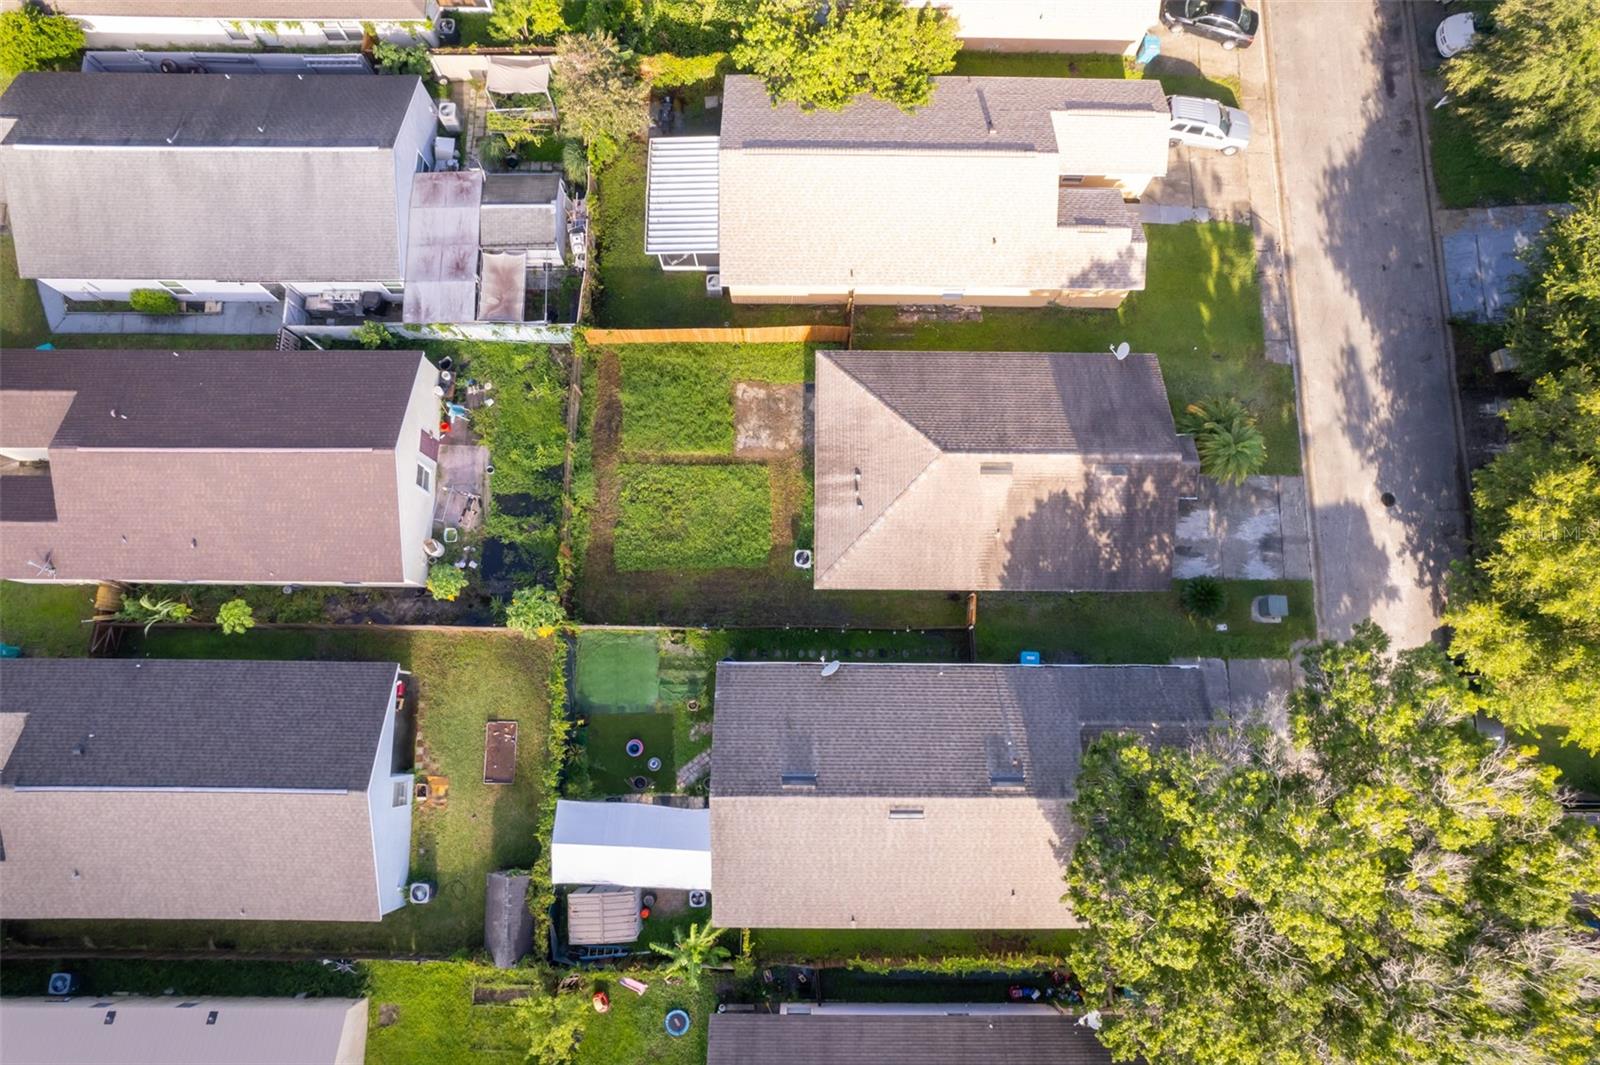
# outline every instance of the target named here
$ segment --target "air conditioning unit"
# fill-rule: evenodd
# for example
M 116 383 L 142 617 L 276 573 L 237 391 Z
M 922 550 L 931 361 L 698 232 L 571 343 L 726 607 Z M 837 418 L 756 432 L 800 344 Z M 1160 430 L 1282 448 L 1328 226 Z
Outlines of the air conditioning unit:
M 806 549 L 799 549 L 794 552 L 793 559 L 793 563 L 796 568 L 804 570 L 808 570 L 812 568 L 813 564 L 813 555 L 811 551 Z
M 707 297 L 720 298 L 723 293 L 722 285 L 719 273 L 712 272 L 706 275 L 705 289 Z
M 407 891 L 407 899 L 410 904 L 421 905 L 431 902 L 434 892 L 434 887 L 431 883 L 423 882 L 416 882 L 409 885 Z
M 700 909 L 705 907 L 708 904 L 709 898 L 707 891 L 695 889 L 688 892 L 688 903 L 691 908 Z
M 78 983 L 76 975 L 65 972 L 57 972 L 50 975 L 48 979 L 48 994 L 52 996 L 66 996 L 71 994 L 77 989 Z

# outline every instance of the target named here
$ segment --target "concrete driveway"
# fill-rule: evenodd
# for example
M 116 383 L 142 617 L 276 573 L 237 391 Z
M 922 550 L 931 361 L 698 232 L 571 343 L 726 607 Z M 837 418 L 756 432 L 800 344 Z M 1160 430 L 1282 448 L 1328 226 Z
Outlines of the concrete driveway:
M 1439 211 L 1438 219 L 1444 256 L 1451 315 L 1483 321 L 1501 319 L 1516 301 L 1516 283 L 1527 273 L 1523 258 L 1555 215 L 1570 213 L 1572 205 L 1550 204 Z
M 1315 551 L 1320 629 L 1343 637 L 1359 619 L 1371 616 L 1403 647 L 1429 640 L 1438 627 L 1448 565 L 1464 551 L 1463 485 L 1438 262 L 1435 249 L 1413 72 L 1415 53 L 1402 3 L 1371 0 L 1307 3 L 1266 0 L 1263 23 L 1276 108 L 1296 339 L 1300 413 Z
M 1147 73 L 1201 76 L 1213 79 L 1231 79 L 1240 85 L 1240 104 L 1252 118 L 1252 146 L 1232 157 L 1214 151 L 1177 146 L 1170 148 L 1167 173 L 1155 181 L 1140 201 L 1168 208 L 1185 208 L 1194 219 L 1250 222 L 1252 213 L 1251 168 L 1257 168 L 1268 174 L 1275 163 L 1270 129 L 1260 125 L 1244 100 L 1257 82 L 1264 81 L 1265 61 L 1257 55 L 1224 50 L 1215 43 L 1188 34 L 1174 35 L 1163 27 L 1153 30 L 1161 42 L 1161 55 L 1150 64 Z

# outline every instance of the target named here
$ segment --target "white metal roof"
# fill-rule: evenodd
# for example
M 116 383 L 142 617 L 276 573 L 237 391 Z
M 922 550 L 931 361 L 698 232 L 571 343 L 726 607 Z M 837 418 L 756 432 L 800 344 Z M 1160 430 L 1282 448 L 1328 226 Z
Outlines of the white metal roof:
M 466 323 L 474 320 L 477 283 L 480 202 L 483 176 L 477 171 L 420 172 L 413 176 L 402 318 L 405 323 Z
M 552 882 L 558 884 L 592 884 L 696 890 L 711 890 L 710 814 L 707 809 L 683 809 L 637 803 L 578 802 L 559 800 L 552 840 Z
M 652 138 L 649 142 L 647 200 L 646 253 L 651 254 L 714 253 L 718 251 L 719 137 L 714 136 Z

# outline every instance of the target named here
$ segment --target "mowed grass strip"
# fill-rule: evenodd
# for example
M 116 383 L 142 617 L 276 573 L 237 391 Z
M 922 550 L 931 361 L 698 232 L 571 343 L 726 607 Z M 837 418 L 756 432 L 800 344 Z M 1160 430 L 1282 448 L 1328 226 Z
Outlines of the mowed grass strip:
M 615 349 L 621 365 L 623 422 L 622 446 L 629 453 L 730 454 L 736 437 L 732 387 L 737 380 L 788 384 L 807 380 L 812 370 L 806 344 L 698 344 L 694 345 L 620 345 Z
M 618 571 L 681 569 L 759 568 L 765 565 L 772 548 L 770 475 L 764 465 L 667 465 L 625 464 L 621 466 L 620 513 L 614 536 L 614 565 Z

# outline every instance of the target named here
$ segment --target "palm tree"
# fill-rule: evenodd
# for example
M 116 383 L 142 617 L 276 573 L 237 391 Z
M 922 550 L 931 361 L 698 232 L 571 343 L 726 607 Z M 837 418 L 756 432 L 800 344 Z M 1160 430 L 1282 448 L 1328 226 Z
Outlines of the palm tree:
M 1187 406 L 1180 429 L 1193 435 L 1203 474 L 1225 483 L 1238 484 L 1263 469 L 1266 458 L 1266 445 L 1253 414 L 1236 397 L 1208 398 Z
M 670 959 L 663 972 L 669 977 L 682 975 L 691 986 L 698 987 L 702 971 L 706 966 L 722 964 L 730 958 L 730 952 L 717 943 L 725 930 L 716 928 L 708 923 L 703 927 L 693 922 L 686 931 L 680 927 L 674 929 L 672 946 L 651 942 L 650 949 Z

